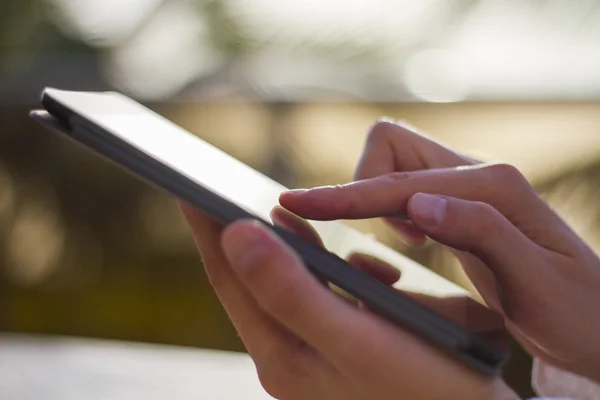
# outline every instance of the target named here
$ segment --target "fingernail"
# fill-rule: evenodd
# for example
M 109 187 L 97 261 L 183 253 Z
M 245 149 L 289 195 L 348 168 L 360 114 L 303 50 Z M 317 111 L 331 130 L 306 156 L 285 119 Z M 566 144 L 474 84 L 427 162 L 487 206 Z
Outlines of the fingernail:
M 276 225 L 292 231 L 294 230 L 293 220 L 294 218 L 293 214 L 289 212 L 281 206 L 276 206 L 271 210 L 270 215 L 271 219 L 274 225 Z
M 295 189 L 293 190 L 289 190 L 282 193 L 284 194 L 299 195 L 304 193 L 308 191 L 308 189 Z
M 274 225 L 276 225 L 284 228 L 290 230 L 292 230 L 293 227 L 285 220 L 278 215 L 273 213 L 272 215 L 271 213 L 271 219 Z
M 428 227 L 437 227 L 442 223 L 446 215 L 446 199 L 438 196 L 422 193 L 416 193 L 411 200 L 411 210 L 420 223 Z
M 255 224 L 247 224 L 242 227 L 238 225 L 231 230 L 225 230 L 223 241 L 223 246 L 226 253 L 234 268 L 239 269 L 249 269 L 260 262 L 268 251 L 268 243 L 264 233 L 259 226 L 252 226 Z

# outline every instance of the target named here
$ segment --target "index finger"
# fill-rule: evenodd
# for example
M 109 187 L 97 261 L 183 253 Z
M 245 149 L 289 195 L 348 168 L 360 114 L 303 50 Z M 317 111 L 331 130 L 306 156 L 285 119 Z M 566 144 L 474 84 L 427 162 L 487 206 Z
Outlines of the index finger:
M 515 213 L 514 205 L 518 203 L 521 211 L 525 209 L 526 217 L 545 211 L 533 189 L 514 167 L 501 164 L 481 164 L 476 166 L 457 168 L 439 169 L 409 172 L 397 172 L 373 178 L 342 185 L 321 187 L 307 190 L 298 190 L 281 193 L 279 204 L 303 218 L 318 220 L 358 219 L 407 215 L 407 202 L 415 193 L 425 193 L 449 196 L 466 200 L 486 202 L 505 214 Z

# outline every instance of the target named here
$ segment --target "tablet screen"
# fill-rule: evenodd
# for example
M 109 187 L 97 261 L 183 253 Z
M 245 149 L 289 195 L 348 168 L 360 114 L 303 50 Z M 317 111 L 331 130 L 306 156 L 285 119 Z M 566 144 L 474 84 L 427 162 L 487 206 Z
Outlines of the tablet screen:
M 129 144 L 196 183 L 209 189 L 228 200 L 268 221 L 270 209 L 278 203 L 279 194 L 286 188 L 154 112 L 130 99 L 117 93 L 97 93 L 75 92 L 47 89 L 45 93 L 53 99 L 106 131 Z M 356 251 L 373 255 L 401 269 L 402 277 L 396 286 L 403 289 L 442 297 L 467 295 L 466 291 L 375 240 L 339 222 L 311 222 L 321 235 L 328 249 L 342 257 Z

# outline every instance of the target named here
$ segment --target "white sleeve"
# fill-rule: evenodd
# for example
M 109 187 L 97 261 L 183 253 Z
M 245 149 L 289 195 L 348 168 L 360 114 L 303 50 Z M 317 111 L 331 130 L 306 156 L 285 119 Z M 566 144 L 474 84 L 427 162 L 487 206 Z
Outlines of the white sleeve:
M 583 377 L 574 374 L 548 364 L 536 358 L 533 363 L 532 380 L 532 385 L 537 394 L 541 396 L 553 396 L 552 400 L 595 400 L 600 399 L 600 384 Z M 543 400 L 543 397 L 537 400 Z

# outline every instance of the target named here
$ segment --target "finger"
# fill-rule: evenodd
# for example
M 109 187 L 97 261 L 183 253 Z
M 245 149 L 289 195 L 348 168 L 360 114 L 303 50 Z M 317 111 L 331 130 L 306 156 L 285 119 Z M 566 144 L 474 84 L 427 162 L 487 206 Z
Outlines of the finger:
M 284 242 L 255 221 L 233 223 L 223 234 L 222 243 L 228 258 L 242 281 L 256 300 L 262 309 L 328 358 L 335 367 L 346 376 L 363 378 L 367 381 L 380 382 L 391 378 L 391 370 L 396 378 L 409 376 L 413 379 L 445 379 L 451 382 L 471 381 L 475 376 L 443 353 L 436 350 L 414 336 L 400 329 L 396 329 L 385 321 L 370 313 L 351 307 L 329 291 L 323 289 Z M 371 368 L 375 361 L 380 368 Z
M 321 247 L 325 246 L 319 234 L 310 223 L 280 206 L 275 206 L 272 210 L 270 215 L 273 222 L 293 232 L 308 242 L 313 243 Z
M 346 260 L 356 268 L 366 273 L 384 284 L 391 286 L 399 280 L 401 275 L 401 271 L 389 264 L 375 257 L 361 253 L 352 253 Z
M 219 238 L 223 229 L 221 225 L 206 215 L 195 208 L 183 202 L 180 202 L 180 208 L 188 223 L 191 229 L 195 244 L 199 251 L 208 277 L 210 281 L 215 287 L 217 294 L 222 291 L 229 291 L 229 286 L 235 284 L 234 273 L 226 264 L 226 259 L 219 245 Z
M 416 247 L 423 246 L 426 242 L 427 238 L 422 232 L 415 228 L 411 221 L 404 218 L 394 217 L 388 217 L 383 220 L 396 231 L 399 235 L 408 245 Z
M 385 284 L 391 285 L 399 280 L 400 276 L 400 271 L 391 265 L 370 255 L 359 253 L 352 253 L 346 260 L 358 269 L 370 275 Z M 271 217 L 274 223 L 284 227 L 293 232 L 307 241 L 318 245 L 321 247 L 325 247 L 317 231 L 307 221 L 292 213 L 280 206 L 275 206 L 271 213 Z
M 488 307 L 498 313 L 502 313 L 502 310 L 497 291 L 497 283 L 493 273 L 481 260 L 471 253 L 450 248 L 450 250 L 458 260 L 462 266 L 465 272 Z
M 272 210 L 270 214 L 273 223 L 282 227 L 294 233 L 306 241 L 317 245 L 318 246 L 325 248 L 324 244 L 320 236 L 313 226 L 305 220 L 297 216 L 280 206 L 275 206 Z M 334 286 L 324 279 L 317 277 L 317 278 L 322 285 L 333 290 L 338 294 L 350 301 L 355 301 L 351 296 L 340 289 Z
M 383 119 L 376 122 L 369 131 L 363 153 L 354 175 L 354 180 L 362 180 L 372 178 L 394 172 L 403 171 L 412 171 L 424 169 L 452 167 L 474 164 L 479 162 L 462 155 L 456 153 L 416 130 L 405 123 L 400 123 L 387 119 Z M 422 246 L 426 241 L 425 235 L 413 227 L 410 221 L 405 221 L 400 218 L 385 218 L 386 222 L 393 228 L 406 243 L 412 246 Z
M 576 235 L 550 208 L 537 194 L 524 177 L 515 167 L 504 164 L 480 164 L 475 166 L 410 172 L 393 173 L 379 177 L 342 185 L 284 192 L 280 197 L 280 205 L 303 218 L 318 220 L 357 219 L 380 217 L 394 217 L 406 215 L 408 199 L 416 193 L 432 193 L 490 204 L 504 215 L 527 236 L 543 247 L 551 249 L 558 253 L 573 256 L 575 251 L 571 243 L 576 239 Z
M 414 300 L 467 329 L 473 332 L 481 332 L 496 331 L 504 329 L 504 319 L 501 315 L 478 303 L 472 299 L 466 296 L 444 297 L 438 297 L 416 292 L 402 291 Z
M 286 354 L 302 363 L 302 352 L 306 353 L 308 348 L 302 346 L 301 342 L 282 326 L 262 311 L 229 264 L 220 244 L 220 239 L 222 227 L 202 213 L 182 202 L 180 206 L 192 230 L 194 240 L 202 256 L 204 266 L 210 281 L 218 297 L 239 334 L 247 350 L 256 361 L 258 365 L 265 365 L 284 360 Z
M 420 293 L 403 291 L 407 295 L 424 306 L 441 315 L 470 331 L 477 334 L 482 338 L 502 349 L 508 349 L 508 338 L 505 327 L 504 320 L 502 315 L 478 303 L 469 297 L 463 296 L 440 298 Z
M 393 173 L 374 178 L 342 185 L 321 187 L 305 190 L 295 190 L 282 193 L 280 197 L 281 206 L 304 218 L 319 220 L 352 219 L 359 219 L 386 216 L 402 216 L 407 214 L 406 206 L 410 197 L 416 193 L 432 193 L 476 201 L 483 201 L 491 204 L 501 210 L 513 211 L 515 201 L 520 200 L 520 206 L 526 205 L 531 206 L 536 194 L 521 174 L 513 167 L 500 164 L 493 165 L 484 164 L 480 166 L 467 168 L 454 168 L 409 172 Z
M 383 283 L 391 286 L 399 280 L 400 276 L 400 270 L 378 259 L 368 255 L 359 253 L 353 253 L 346 260 L 356 268 L 368 274 Z M 294 214 L 277 205 L 271 212 L 271 217 L 273 222 L 288 229 L 308 241 L 324 247 L 323 243 L 315 229 L 306 221 Z M 426 238 L 424 234 L 412 226 L 412 222 L 408 220 L 402 220 L 398 218 L 392 218 L 398 229 L 413 230 L 420 235 L 415 238 L 413 245 L 417 245 L 420 238 L 424 242 Z M 341 289 L 333 287 L 326 282 L 321 282 L 325 285 L 329 286 L 338 294 L 349 300 L 354 304 L 357 304 L 366 309 L 368 308 L 363 304 L 352 296 L 346 293 Z M 484 271 L 470 271 L 470 276 L 474 274 L 480 275 L 490 273 L 486 268 Z M 490 296 L 485 292 L 485 299 L 488 300 Z M 493 309 L 499 309 L 498 305 Z
M 319 350 L 328 354 L 331 342 L 329 338 L 342 335 L 343 330 L 351 330 L 354 324 L 348 309 L 334 294 L 323 289 L 315 278 L 309 274 L 297 256 L 278 238 L 253 221 L 249 222 L 244 221 L 232 224 L 225 231 L 222 238 L 222 244 L 228 259 L 243 283 L 264 311 L 281 322 L 297 335 Z
M 271 218 L 273 222 L 295 233 L 307 241 L 318 245 L 324 248 L 325 246 L 316 230 L 305 220 L 293 214 L 280 206 L 275 206 L 271 213 Z M 390 285 L 396 282 L 400 276 L 400 271 L 392 266 L 380 260 L 365 254 L 354 253 L 350 255 L 347 261 L 352 265 L 386 284 Z M 335 292 L 342 295 L 346 298 L 351 299 L 353 297 L 339 289 L 334 287 Z
M 456 153 L 404 123 L 400 124 L 390 120 L 385 119 L 376 122 L 370 130 L 368 134 L 364 150 L 354 176 L 354 180 L 361 180 L 375 177 L 397 171 L 411 171 L 434 168 L 457 167 L 455 166 L 474 164 L 476 161 Z
M 458 297 L 436 297 L 416 292 L 402 291 L 414 300 L 471 331 L 486 334 L 493 337 L 494 342 L 498 344 L 497 332 L 502 332 L 502 338 L 504 335 L 504 320 L 502 315 L 478 303 L 472 299 L 466 296 Z M 387 285 L 392 285 L 398 281 L 400 277 L 400 271 L 392 266 L 374 257 L 367 255 L 358 253 L 354 253 L 347 259 L 352 265 Z M 369 306 L 361 305 L 368 310 Z
M 401 275 L 401 271 L 389 264 L 375 257 L 361 253 L 353 253 L 348 256 L 347 260 L 351 265 L 376 279 L 387 286 L 391 286 L 398 281 Z M 371 308 L 365 303 L 359 299 L 353 297 L 353 304 L 366 311 L 371 311 Z
M 544 273 L 539 261 L 547 250 L 541 248 L 532 242 L 499 212 L 487 203 L 469 201 L 448 197 L 419 193 L 410 198 L 408 210 L 413 223 L 434 240 L 458 250 L 466 251 L 473 254 L 489 267 L 502 287 L 509 288 L 511 293 L 532 291 L 531 283 Z
M 369 255 L 360 253 L 352 253 L 346 260 L 356 268 L 370 275 L 385 284 L 391 285 L 398 281 L 400 277 L 400 271 L 396 268 L 385 262 Z M 324 248 L 325 246 L 316 230 L 305 220 L 279 206 L 275 206 L 271 213 L 271 217 L 273 222 L 290 230 L 307 241 L 318 245 Z
M 411 171 L 434 168 L 452 167 L 477 163 L 476 161 L 456 153 L 416 130 L 405 123 L 400 123 L 387 119 L 383 119 L 376 122 L 369 131 L 363 153 L 354 175 L 354 180 L 360 180 L 372 178 L 394 172 L 401 171 Z M 405 221 L 400 218 L 385 218 L 386 222 L 393 228 L 406 243 L 412 246 L 421 246 L 427 241 L 424 234 L 413 227 L 410 221 Z
M 352 253 L 347 260 L 352 265 L 386 284 L 394 284 L 400 277 L 400 271 L 396 268 L 385 262 L 367 254 L 359 253 Z M 317 231 L 305 220 L 279 206 L 275 206 L 270 214 L 273 222 L 290 230 L 307 241 L 318 245 L 321 247 L 325 247 Z

